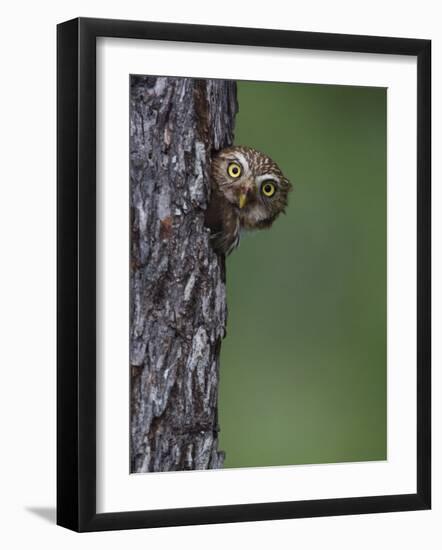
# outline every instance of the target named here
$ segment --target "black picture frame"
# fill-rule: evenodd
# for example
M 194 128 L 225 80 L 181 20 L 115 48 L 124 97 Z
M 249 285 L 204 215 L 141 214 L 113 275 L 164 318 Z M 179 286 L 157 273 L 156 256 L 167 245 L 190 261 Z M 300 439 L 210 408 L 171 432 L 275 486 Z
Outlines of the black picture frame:
M 57 64 L 57 151 L 58 209 L 57 316 L 58 331 L 57 345 L 57 524 L 79 532 L 169 526 L 402 511 L 430 509 L 431 503 L 431 330 L 431 260 L 430 256 L 431 196 L 431 40 L 330 34 L 321 33 L 83 18 L 79 18 L 57 25 Z M 96 245 L 95 237 L 96 223 L 96 37 L 112 37 L 220 44 L 293 48 L 415 56 L 417 60 L 417 355 L 417 493 L 366 497 L 234 505 L 108 513 L 96 513 Z

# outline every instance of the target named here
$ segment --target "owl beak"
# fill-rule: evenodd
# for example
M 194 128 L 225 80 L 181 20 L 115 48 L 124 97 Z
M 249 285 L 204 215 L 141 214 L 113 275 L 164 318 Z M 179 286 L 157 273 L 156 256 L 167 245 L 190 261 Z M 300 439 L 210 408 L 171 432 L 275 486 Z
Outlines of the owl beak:
M 243 192 L 241 192 L 239 196 L 239 208 L 242 209 L 245 205 L 247 201 L 247 193 Z
M 251 180 L 247 180 L 244 185 L 240 188 L 239 199 L 239 209 L 243 209 L 246 204 L 249 200 L 252 193 L 253 193 L 254 187 L 254 182 Z

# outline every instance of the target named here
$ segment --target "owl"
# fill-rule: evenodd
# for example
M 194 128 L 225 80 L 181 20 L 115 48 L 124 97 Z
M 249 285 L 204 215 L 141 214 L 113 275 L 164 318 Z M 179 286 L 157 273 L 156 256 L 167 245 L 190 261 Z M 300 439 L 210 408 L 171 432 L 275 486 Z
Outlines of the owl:
M 205 215 L 206 225 L 211 229 L 211 242 L 218 253 L 228 255 L 238 246 L 242 232 L 245 231 L 270 228 L 280 213 L 285 211 L 288 201 L 288 194 L 292 187 L 276 163 L 266 155 L 255 149 L 244 146 L 233 146 L 219 151 L 213 156 L 211 166 L 211 199 Z

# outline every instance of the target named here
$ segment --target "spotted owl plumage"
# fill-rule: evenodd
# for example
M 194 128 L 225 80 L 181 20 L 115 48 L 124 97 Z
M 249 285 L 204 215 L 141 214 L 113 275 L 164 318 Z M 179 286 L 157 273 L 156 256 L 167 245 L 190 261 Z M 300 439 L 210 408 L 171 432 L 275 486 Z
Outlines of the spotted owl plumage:
M 211 231 L 211 242 L 218 253 L 228 255 L 238 246 L 242 231 L 269 228 L 282 211 L 284 212 L 288 202 L 288 194 L 292 187 L 276 163 L 266 155 L 255 149 L 243 146 L 232 146 L 216 153 L 212 159 L 211 168 L 211 199 L 206 214 L 206 223 Z

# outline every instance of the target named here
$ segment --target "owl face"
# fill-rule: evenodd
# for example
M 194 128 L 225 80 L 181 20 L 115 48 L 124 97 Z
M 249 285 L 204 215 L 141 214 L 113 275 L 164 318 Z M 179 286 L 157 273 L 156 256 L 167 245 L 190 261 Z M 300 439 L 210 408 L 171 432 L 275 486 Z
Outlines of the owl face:
M 237 210 L 241 227 L 245 229 L 255 229 L 269 227 L 280 213 L 284 211 L 287 204 L 288 194 L 291 188 L 290 182 L 286 179 L 277 165 L 271 158 L 252 148 L 241 146 L 234 146 L 223 150 L 216 154 L 212 160 L 212 178 L 218 190 L 233 208 Z

